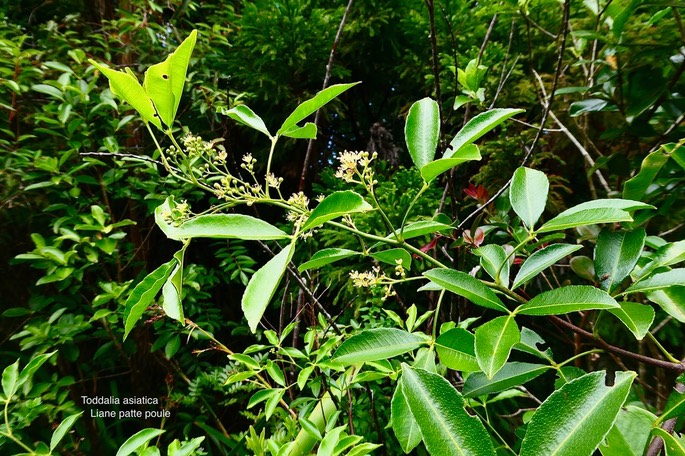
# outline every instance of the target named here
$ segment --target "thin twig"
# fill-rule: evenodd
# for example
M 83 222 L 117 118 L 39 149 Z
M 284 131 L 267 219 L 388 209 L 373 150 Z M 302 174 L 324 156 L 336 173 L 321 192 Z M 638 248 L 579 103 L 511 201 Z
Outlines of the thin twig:
M 499 15 L 495 14 L 494 15 L 490 23 L 487 31 L 478 53 L 476 65 L 480 65 L 482 58 L 488 42 L 497 20 L 498 16 Z
M 115 153 L 111 152 L 80 152 L 79 155 L 84 156 L 97 156 L 112 157 L 132 160 L 148 162 L 163 166 L 164 166 L 164 163 L 146 156 L 137 155 L 133 154 Z

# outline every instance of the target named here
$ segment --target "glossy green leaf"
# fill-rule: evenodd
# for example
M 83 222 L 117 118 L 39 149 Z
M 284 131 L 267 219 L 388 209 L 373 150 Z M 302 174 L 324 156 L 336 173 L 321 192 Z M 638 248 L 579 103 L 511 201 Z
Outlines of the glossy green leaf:
M 444 233 L 453 230 L 453 226 L 433 220 L 422 220 L 406 224 L 402 233 L 402 238 L 406 240 L 434 233 Z M 399 234 L 399 229 L 397 234 L 391 234 L 386 237 L 389 239 L 397 239 L 397 235 Z
M 181 445 L 179 441 L 179 446 L 177 449 L 172 447 L 173 443 L 178 441 L 177 439 L 169 445 L 168 450 L 167 456 L 192 456 L 197 453 L 194 451 L 199 447 L 205 439 L 205 436 L 201 436 L 190 440 L 185 442 Z
M 550 266 L 556 263 L 563 258 L 582 248 L 582 245 L 558 244 L 553 244 L 535 252 L 523 263 L 516 276 L 512 288 L 512 290 L 524 284 L 535 277 L 541 272 Z
M 628 212 L 619 209 L 609 208 L 604 209 L 596 208 L 594 209 L 586 209 L 569 213 L 565 211 L 542 225 L 536 232 L 541 233 L 562 230 L 580 226 L 604 223 L 611 223 L 629 221 L 634 221 Z
M 498 317 L 478 327 L 475 332 L 475 354 L 479 365 L 484 374 L 490 379 L 502 368 L 508 359 L 510 353 L 513 346 L 520 341 L 520 332 L 512 315 Z
M 509 283 L 509 271 L 510 267 L 506 252 L 502 246 L 495 244 L 488 244 L 472 251 L 473 253 L 480 257 L 480 265 L 495 281 L 498 284 L 508 287 Z
M 289 130 L 307 117 L 344 92 L 358 83 L 350 83 L 348 84 L 340 84 L 332 85 L 325 89 L 319 92 L 312 98 L 301 103 L 288 117 L 277 132 L 278 136 L 284 132 Z
M 685 392 L 678 391 L 677 389 L 673 389 L 668 397 L 666 405 L 663 410 L 661 415 L 655 423 L 655 427 L 666 421 L 672 418 L 680 417 L 685 414 Z
M 125 340 L 130 332 L 159 292 L 176 266 L 176 260 L 173 259 L 162 265 L 144 278 L 133 290 L 125 302 L 124 321 L 125 329 L 124 338 Z
M 608 104 L 607 100 L 599 99 L 587 99 L 571 103 L 569 111 L 571 117 L 575 117 L 585 113 L 592 112 L 602 111 Z
M 417 334 L 394 328 L 377 328 L 363 331 L 351 337 L 341 344 L 332 359 L 344 365 L 354 364 L 391 358 L 408 352 L 414 350 L 427 342 L 425 338 Z
M 36 84 L 31 86 L 31 90 L 41 93 L 49 95 L 59 100 L 64 100 L 64 96 L 61 90 L 56 87 L 52 85 L 46 84 Z
M 401 447 L 405 454 L 409 453 L 421 442 L 422 438 L 420 429 L 410 410 L 402 389 L 401 381 L 396 387 L 391 400 L 391 410 L 390 425 Z
M 555 315 L 564 314 L 576 311 L 581 311 L 597 309 L 616 309 L 620 307 L 613 297 L 604 291 L 591 286 L 581 285 L 572 285 L 554 289 L 541 293 L 530 300 L 521 306 L 518 313 L 526 315 Z
M 635 176 L 625 182 L 623 189 L 623 198 L 635 200 L 641 200 L 645 195 L 649 187 L 652 183 L 661 169 L 669 159 L 670 155 L 668 149 L 662 146 L 657 150 L 647 155 L 641 163 L 640 170 Z
M 573 272 L 575 272 L 578 276 L 583 278 L 591 282 L 595 282 L 595 274 L 594 263 L 592 259 L 584 255 L 580 255 L 570 259 L 569 264 Z
M 273 240 L 290 238 L 288 234 L 265 221 L 251 216 L 240 214 L 207 214 L 195 217 L 176 227 L 167 223 L 162 217 L 156 217 L 157 225 L 164 225 L 163 231 L 171 239 L 177 240 L 195 238 L 231 239 L 256 240 Z
M 685 286 L 675 286 L 646 293 L 647 298 L 651 301 L 657 304 L 665 311 L 674 318 L 680 322 L 685 323 Z
M 421 175 L 425 182 L 430 183 L 437 177 L 443 173 L 459 165 L 468 161 L 481 160 L 481 155 L 478 146 L 473 144 L 468 144 L 464 146 L 457 152 L 453 154 L 448 158 L 442 158 L 426 164 L 420 168 Z
M 256 332 L 256 328 L 281 281 L 282 277 L 291 258 L 294 252 L 294 241 L 284 248 L 263 266 L 253 274 L 249 281 L 242 299 L 241 306 L 250 328 L 253 333 Z
M 294 126 L 287 130 L 281 133 L 282 136 L 288 137 L 296 139 L 316 139 L 318 130 L 316 125 L 311 122 L 307 122 L 302 127 Z
M 441 376 L 421 369 L 414 369 L 403 363 L 402 368 L 401 386 L 409 409 L 420 429 L 426 448 L 431 455 L 496 456 L 490 436 L 481 422 L 478 418 L 469 414 L 464 408 L 463 398 L 455 388 L 445 379 Z
M 396 265 L 400 264 L 405 270 L 409 270 L 411 267 L 411 256 L 405 249 L 401 248 L 394 248 L 370 254 L 373 258 L 381 262 L 392 265 Z
M 176 264 L 171 274 L 170 274 L 162 288 L 163 301 L 162 306 L 167 316 L 178 321 L 182 324 L 185 324 L 183 309 L 181 300 L 182 298 L 182 285 L 184 262 L 184 255 L 188 244 L 186 243 L 181 250 L 175 253 L 174 257 Z
M 79 417 L 84 413 L 79 411 L 79 413 L 73 414 L 64 419 L 58 426 L 54 431 L 51 437 L 50 444 L 50 450 L 54 451 L 57 446 L 66 434 L 71 428 Z
M 532 230 L 545 208 L 547 200 L 549 187 L 549 181 L 544 173 L 530 168 L 520 167 L 514 173 L 509 193 L 510 202 L 515 212 L 530 231 Z
M 17 383 L 19 372 L 19 359 L 4 369 L 2 375 L 2 383 L 3 393 L 7 401 L 16 393 L 18 387 Z
M 669 271 L 652 275 L 633 284 L 621 294 L 628 294 L 640 292 L 648 292 L 655 291 L 673 286 L 681 286 L 685 285 L 685 268 L 677 268 Z
M 326 248 L 318 251 L 306 262 L 299 266 L 298 270 L 301 272 L 311 269 L 316 269 L 331 263 L 347 258 L 358 255 L 362 253 L 347 249 L 333 248 Z
M 463 147 L 474 142 L 509 118 L 525 111 L 521 109 L 506 109 L 496 108 L 477 115 L 467 122 L 467 123 L 456 135 L 450 143 L 450 148 L 445 153 L 443 158 L 450 158 Z
M 578 213 L 592 209 L 618 209 L 624 211 L 631 211 L 645 209 L 655 209 L 655 207 L 651 205 L 638 201 L 623 199 L 598 199 L 585 202 L 572 207 L 568 209 L 560 214 L 568 215 Z
M 553 360 L 553 354 L 551 348 L 543 348 L 548 344 L 539 335 L 530 329 L 522 326 L 521 331 L 521 335 L 519 343 L 515 344 L 513 349 L 524 352 L 545 360 L 549 361 Z
M 166 432 L 165 430 L 161 429 L 146 428 L 138 432 L 126 440 L 120 447 L 115 456 L 128 456 L 143 448 L 146 445 L 154 438 Z
M 523 384 L 539 376 L 551 368 L 551 366 L 518 362 L 506 363 L 490 380 L 483 372 L 477 372 L 470 375 L 466 379 L 462 393 L 466 397 L 475 397 L 500 392 Z
M 437 148 L 440 130 L 440 118 L 439 107 L 436 101 L 429 98 L 425 98 L 412 104 L 407 117 L 405 127 L 405 138 L 408 149 L 413 162 L 418 169 L 422 169 L 427 164 L 433 161 Z
M 618 318 L 633 334 L 637 340 L 642 340 L 653 323 L 655 316 L 655 310 L 650 306 L 628 301 L 620 302 L 620 308 L 616 309 L 609 309 L 609 312 Z
M 475 336 L 470 332 L 465 329 L 459 328 L 454 328 L 445 332 L 438 337 L 435 342 L 435 348 L 440 358 L 440 362 L 449 368 L 454 370 L 466 372 L 472 372 L 480 370 L 475 354 Z
M 599 278 L 601 288 L 611 293 L 632 271 L 641 255 L 645 242 L 646 234 L 643 228 L 628 232 L 624 231 L 613 232 L 605 227 L 600 233 L 597 239 L 594 254 L 595 275 Z
M 657 428 L 652 431 L 655 435 L 663 439 L 666 452 L 666 456 L 685 456 L 685 435 L 678 435 L 677 433 L 671 434 L 660 428 Z
M 480 281 L 466 273 L 451 269 L 437 268 L 425 272 L 423 275 L 438 285 L 452 292 L 469 300 L 475 304 L 485 307 L 504 312 L 509 312 L 496 294 Z
M 615 423 L 607 435 L 603 443 L 598 447 L 603 456 L 642 456 L 644 451 L 647 446 L 653 424 L 656 418 L 651 412 L 639 407 L 628 405 L 620 410 Z
M 520 456 L 560 455 L 567 456 L 589 456 L 597 448 L 613 425 L 620 410 L 629 393 L 633 380 L 637 375 L 633 372 L 616 372 L 613 386 L 606 386 L 606 372 L 602 371 L 584 375 L 565 384 L 551 395 L 540 405 L 530 421 L 521 447 Z
M 219 112 L 244 125 L 254 129 L 264 134 L 271 139 L 272 136 L 262 119 L 246 105 L 238 105 L 228 110 L 224 109 Z
M 328 196 L 322 201 L 317 206 L 311 213 L 309 217 L 302 226 L 302 230 L 306 230 L 322 224 L 326 222 L 347 214 L 370 211 L 373 207 L 363 199 L 361 195 L 350 190 L 344 191 L 337 191 Z
M 160 120 L 156 115 L 156 111 L 153 103 L 143 87 L 136 78 L 130 71 L 116 71 L 99 64 L 92 60 L 88 61 L 108 78 L 111 91 L 118 97 L 125 101 L 138 112 L 144 121 L 151 123 L 162 131 L 162 125 Z
M 327 391 L 313 409 L 307 418 L 318 430 L 322 434 L 325 430 L 327 425 L 337 410 L 335 403 Z M 303 428 L 298 434 L 292 446 L 287 452 L 287 456 L 299 456 L 309 454 L 319 440 L 311 435 Z
M 631 274 L 635 281 L 646 276 L 656 269 L 661 267 L 673 265 L 685 261 L 685 240 L 675 242 L 666 244 L 658 248 L 650 261 L 641 268 L 634 270 Z

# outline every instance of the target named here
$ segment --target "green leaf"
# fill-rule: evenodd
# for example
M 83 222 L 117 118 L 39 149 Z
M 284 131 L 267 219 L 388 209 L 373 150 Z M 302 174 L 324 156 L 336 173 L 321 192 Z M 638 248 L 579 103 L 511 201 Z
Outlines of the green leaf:
M 488 308 L 504 312 L 508 312 L 508 310 L 494 292 L 487 287 L 479 280 L 466 273 L 451 269 L 437 268 L 424 272 L 423 275 L 438 285 L 458 295 L 466 298 L 475 304 Z
M 571 117 L 575 117 L 579 116 L 584 113 L 601 111 L 608 105 L 608 101 L 601 99 L 593 99 L 591 98 L 571 103 L 569 111 Z
M 678 389 L 674 389 L 669 396 L 665 407 L 661 415 L 653 426 L 657 426 L 671 418 L 680 417 L 685 413 L 685 393 L 677 390 Z
M 6 400 L 9 401 L 12 396 L 16 393 L 18 387 L 17 383 L 19 372 L 19 361 L 17 358 L 17 361 L 9 366 L 5 368 L 2 374 L 2 382 L 3 392 Z
M 53 433 L 51 437 L 50 444 L 50 451 L 54 451 L 57 446 L 76 421 L 84 412 L 80 412 L 75 414 L 71 415 L 63 420 L 58 426 Z
M 620 308 L 619 304 L 609 294 L 604 291 L 591 286 L 581 285 L 571 285 L 544 292 L 536 296 L 519 308 L 518 313 L 526 315 L 555 315 L 564 314 L 576 311 L 581 311 L 597 309 L 611 309 Z
M 219 112 L 244 125 L 254 129 L 264 134 L 271 139 L 272 136 L 261 118 L 246 105 L 238 105 L 228 110 L 224 109 L 220 109 Z
M 296 139 L 316 139 L 317 135 L 317 127 L 314 123 L 308 122 L 302 127 L 294 126 L 289 129 L 280 134 L 284 136 Z
M 647 155 L 642 162 L 639 173 L 625 182 L 622 196 L 627 199 L 640 200 L 646 195 L 649 187 L 652 183 L 661 169 L 668 160 L 671 154 L 668 148 L 661 146 L 658 150 Z
M 369 211 L 374 208 L 364 200 L 360 194 L 350 190 L 345 191 L 337 191 L 328 196 L 322 201 L 316 207 L 302 226 L 303 231 L 317 226 L 346 214 Z
M 191 456 L 196 453 L 194 451 L 201 445 L 205 438 L 205 436 L 201 436 L 193 439 L 189 441 L 183 443 L 178 449 L 172 450 L 171 444 L 169 445 L 168 452 L 168 456 Z M 176 439 L 175 442 L 179 442 Z
M 419 426 L 411 412 L 407 403 L 406 398 L 403 392 L 401 383 L 398 382 L 391 400 L 391 410 L 390 425 L 401 447 L 405 454 L 409 453 L 421 442 L 422 438 L 421 432 Z
M 580 226 L 604 223 L 609 223 L 629 221 L 634 221 L 629 213 L 619 209 L 612 208 L 598 209 L 586 209 L 569 213 L 569 210 L 563 212 L 546 223 L 541 226 L 536 232 L 539 233 L 562 230 L 570 228 L 574 228 Z
M 503 367 L 507 360 L 513 346 L 520 341 L 520 332 L 516 323 L 512 315 L 498 317 L 478 327 L 475 332 L 475 354 L 479 365 L 484 374 L 490 379 Z
M 516 276 L 512 288 L 512 290 L 524 284 L 536 276 L 541 272 L 558 261 L 572 253 L 582 248 L 582 245 L 558 244 L 553 244 L 535 252 L 523 263 Z
M 261 319 L 279 284 L 288 264 L 294 252 L 295 241 L 284 248 L 261 268 L 252 275 L 242 298 L 241 306 L 251 331 L 255 334 L 258 323 Z
M 638 280 L 646 276 L 656 269 L 661 267 L 668 266 L 685 261 L 685 240 L 665 244 L 659 247 L 653 256 L 650 262 L 643 266 L 643 267 L 632 272 L 632 276 L 634 280 Z
M 488 244 L 472 251 L 473 253 L 480 257 L 480 265 L 495 281 L 498 284 L 508 287 L 509 283 L 509 273 L 510 267 L 506 252 L 502 246 L 494 244 Z
M 426 448 L 431 455 L 496 456 L 490 436 L 480 420 L 466 412 L 462 396 L 449 382 L 439 375 L 420 369 L 414 369 L 403 363 L 402 368 L 401 386 L 409 409 L 420 429 Z
M 126 339 L 128 335 L 145 311 L 162 288 L 167 279 L 171 274 L 176 265 L 176 260 L 173 259 L 162 265 L 144 278 L 133 290 L 127 299 L 125 304 L 124 317 L 125 330 L 124 339 Z
M 656 428 L 652 431 L 656 436 L 661 438 L 664 442 L 664 445 L 666 449 L 666 456 L 685 456 L 685 438 L 682 436 L 676 436 L 667 432 L 660 428 Z
M 456 135 L 450 143 L 451 150 L 446 151 L 443 158 L 450 158 L 463 147 L 474 142 L 509 118 L 525 111 L 521 109 L 493 109 L 480 114 L 471 119 Z
M 325 430 L 327 425 L 337 410 L 335 403 L 327 391 L 321 398 L 307 418 L 321 433 Z M 287 456 L 299 456 L 309 454 L 316 444 L 319 441 L 303 428 L 298 434 L 292 446 L 288 451 Z
M 572 207 L 558 215 L 568 215 L 577 213 L 591 209 L 618 209 L 624 211 L 631 211 L 643 209 L 655 209 L 655 207 L 651 205 L 638 201 L 623 199 L 598 199 L 585 202 Z
M 318 428 L 310 421 L 304 417 L 300 417 L 299 422 L 302 427 L 308 434 L 314 438 L 319 441 L 323 438 Z
M 362 254 L 361 253 L 347 249 L 333 248 L 326 248 L 318 251 L 306 262 L 299 266 L 298 271 L 302 272 L 309 269 L 316 269 L 328 264 L 350 257 Z
M 657 304 L 665 311 L 674 318 L 683 323 L 685 323 L 685 286 L 675 286 L 646 293 L 647 298 L 651 301 Z
M 420 168 L 421 175 L 425 182 L 430 183 L 441 174 L 459 165 L 468 161 L 481 160 L 481 155 L 478 146 L 471 144 L 467 144 L 457 152 L 453 154 L 448 158 L 442 158 L 429 163 Z
M 685 282 L 685 268 L 677 268 L 666 272 L 655 274 L 654 275 L 641 280 L 632 285 L 620 295 L 623 295 L 640 292 L 646 292 L 655 291 L 673 286 L 682 286 Z
M 121 446 L 115 456 L 128 456 L 141 449 L 151 440 L 167 431 L 161 429 L 146 428 L 138 432 L 126 440 Z
M 277 133 L 279 135 L 283 134 L 283 132 L 287 131 L 304 119 L 341 94 L 358 83 L 341 84 L 331 85 L 331 86 L 319 92 L 312 98 L 301 103 L 290 115 L 283 123 Z
M 594 263 L 596 275 L 599 279 L 601 288 L 611 293 L 632 271 L 641 255 L 645 242 L 646 234 L 643 228 L 628 232 L 624 231 L 614 232 L 605 227 L 600 233 L 597 239 L 594 254 Z
M 181 299 L 182 299 L 182 283 L 184 263 L 184 254 L 188 244 L 186 243 L 181 250 L 173 256 L 176 261 L 176 265 L 162 288 L 163 301 L 162 306 L 167 316 L 178 321 L 182 324 L 185 324 L 184 316 Z
M 429 98 L 424 98 L 414 103 L 413 103 L 409 110 L 405 126 L 405 138 L 408 149 L 413 162 L 416 167 L 421 170 L 424 166 L 433 161 L 436 151 L 438 143 L 440 130 L 440 118 L 439 107 L 436 101 Z
M 160 217 L 156 217 L 157 225 L 164 224 L 163 232 L 171 239 L 178 240 L 196 238 L 231 239 L 256 240 L 268 240 L 285 239 L 290 237 L 287 233 L 260 219 L 251 216 L 240 214 L 208 214 L 195 217 L 183 223 L 177 227 L 172 226 Z
M 472 372 L 480 370 L 475 354 L 475 336 L 470 332 L 465 329 L 459 328 L 454 328 L 445 332 L 438 337 L 435 342 L 435 348 L 440 358 L 441 363 L 451 369 L 466 372 Z
M 593 260 L 586 256 L 580 255 L 570 259 L 569 264 L 573 272 L 575 272 L 578 276 L 583 278 L 591 282 L 595 282 L 595 273 L 594 264 Z
M 415 349 L 426 343 L 426 339 L 420 335 L 394 328 L 377 328 L 363 331 L 351 337 L 341 344 L 333 356 L 333 360 L 338 362 L 344 365 L 348 365 L 391 358 L 406 353 Z
M 652 426 L 656 418 L 651 412 L 639 407 L 628 405 L 620 410 L 616 422 L 607 435 L 603 443 L 598 447 L 603 456 L 642 456 L 644 451 L 647 446 Z
M 520 456 L 560 455 L 569 456 L 588 456 L 597 448 L 613 425 L 620 410 L 629 393 L 633 380 L 637 375 L 633 372 L 616 372 L 613 386 L 606 386 L 606 372 L 602 371 L 584 375 L 565 384 L 551 395 L 540 405 L 530 421 L 521 447 Z
M 402 262 L 400 263 L 405 270 L 409 270 L 411 267 L 411 255 L 407 251 L 402 248 L 394 248 L 370 254 L 375 259 L 384 263 L 396 266 L 398 264 L 398 260 Z
M 58 89 L 58 88 L 48 84 L 36 84 L 31 87 L 31 90 L 41 93 L 49 95 L 59 100 L 64 100 L 64 97 L 62 91 Z
M 17 389 L 21 387 L 32 378 L 34 374 L 50 357 L 56 353 L 56 350 L 51 352 L 42 354 L 35 357 L 29 361 L 19 374 L 17 379 L 16 386 Z
M 439 233 L 454 230 L 453 226 L 433 220 L 422 220 L 406 224 L 402 233 L 402 238 L 406 240 L 438 232 Z M 396 239 L 399 233 L 399 229 L 398 232 L 387 236 L 388 239 Z
M 541 215 L 544 211 L 548 195 L 549 185 L 549 181 L 544 173 L 530 168 L 520 167 L 514 173 L 509 194 L 511 204 L 515 212 L 530 231 L 531 231 Z
M 500 392 L 523 384 L 539 376 L 551 368 L 551 366 L 518 362 L 506 363 L 490 380 L 483 372 L 477 372 L 470 375 L 466 379 L 462 393 L 466 397 L 475 397 Z
M 171 128 L 174 121 L 182 95 L 189 61 L 196 41 L 197 31 L 193 30 L 189 36 L 178 47 L 176 51 L 169 55 L 164 61 L 149 67 L 145 74 L 143 86 L 147 94 L 152 101 L 159 116 L 164 124 Z
M 521 327 L 521 337 L 519 342 L 513 348 L 513 349 L 527 353 L 547 361 L 553 361 L 553 354 L 551 348 L 547 348 L 543 352 L 541 347 L 547 344 L 538 334 L 526 327 Z
M 157 117 L 155 108 L 152 101 L 144 89 L 130 70 L 126 72 L 113 70 L 99 64 L 92 60 L 88 61 L 108 78 L 111 92 L 125 101 L 138 112 L 144 121 L 151 123 L 162 131 L 161 119 Z
M 628 301 L 620 302 L 620 309 L 610 309 L 609 312 L 618 318 L 634 335 L 637 340 L 642 340 L 651 326 L 655 317 L 655 310 L 650 306 Z

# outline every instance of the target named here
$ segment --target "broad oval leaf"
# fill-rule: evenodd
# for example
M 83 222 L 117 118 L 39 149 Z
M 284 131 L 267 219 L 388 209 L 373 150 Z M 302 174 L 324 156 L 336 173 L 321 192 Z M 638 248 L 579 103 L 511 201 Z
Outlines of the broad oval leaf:
M 463 147 L 472 143 L 499 125 L 506 120 L 515 115 L 525 111 L 522 109 L 507 109 L 497 108 L 479 114 L 472 118 L 455 136 L 450 144 L 450 149 L 444 153 L 443 158 L 450 158 Z
M 3 389 L 4 399 L 8 401 L 16 393 L 17 387 L 17 382 L 19 374 L 19 359 L 14 363 L 10 365 L 3 370 L 1 383 Z
M 348 365 L 391 358 L 411 351 L 425 344 L 427 340 L 423 336 L 394 328 L 377 328 L 363 331 L 351 337 L 341 344 L 333 356 L 334 360 L 344 365 Z
M 248 283 L 242 299 L 241 306 L 250 328 L 253 333 L 256 332 L 256 328 L 277 288 L 286 269 L 288 263 L 293 256 L 295 243 L 293 242 L 284 248 L 261 268 L 255 272 Z
M 309 229 L 341 216 L 351 213 L 364 212 L 373 209 L 371 205 L 364 200 L 360 194 L 350 190 L 344 191 L 337 191 L 328 196 L 317 205 L 303 225 L 302 230 Z
M 344 92 L 358 83 L 359 82 L 353 83 L 332 85 L 325 89 L 319 92 L 312 98 L 301 103 L 288 117 L 277 132 L 278 136 L 287 131 L 326 104 Z
M 470 332 L 462 328 L 453 328 L 440 335 L 435 342 L 435 348 L 440 358 L 440 362 L 449 368 L 454 370 L 466 372 L 474 372 L 480 370 L 475 354 L 475 336 Z
M 403 363 L 401 383 L 408 407 L 418 424 L 427 450 L 431 455 L 496 456 L 490 436 L 480 420 L 466 412 L 461 394 L 445 379 L 441 376 L 421 369 L 414 369 Z
M 570 212 L 570 209 L 561 213 L 541 226 L 536 232 L 540 233 L 563 230 L 580 226 L 598 224 L 602 223 L 629 222 L 634 220 L 629 213 L 623 210 L 612 208 L 593 208 L 591 209 L 586 209 Z
M 405 270 L 409 270 L 411 267 L 411 256 L 405 249 L 401 248 L 394 248 L 370 254 L 375 259 L 384 263 L 397 266 L 397 265 L 401 265 Z
M 208 214 L 195 217 L 176 227 L 169 224 L 161 217 L 156 217 L 157 224 L 165 224 L 163 230 L 168 238 L 177 240 L 195 238 L 234 239 L 253 240 L 272 240 L 289 238 L 289 235 L 276 227 L 260 219 L 251 216 L 240 214 Z
M 407 454 L 421 442 L 422 438 L 420 429 L 410 410 L 403 392 L 401 383 L 397 383 L 391 402 L 391 411 L 390 424 L 396 437 L 398 440 L 403 451 Z
M 298 269 L 301 273 L 306 270 L 319 268 L 323 266 L 352 256 L 361 255 L 361 253 L 347 249 L 333 248 L 327 248 L 318 251 L 306 262 L 299 266 Z
M 657 304 L 665 311 L 674 318 L 683 323 L 685 323 L 685 286 L 675 286 L 646 293 L 647 298 L 651 301 Z
M 681 286 L 685 285 L 685 268 L 677 268 L 666 272 L 655 274 L 640 281 L 635 283 L 623 292 L 622 295 L 640 292 L 650 292 L 674 286 Z
M 507 253 L 502 246 L 494 244 L 489 244 L 474 250 L 473 253 L 480 257 L 480 265 L 493 279 L 498 284 L 508 287 L 509 283 L 509 272 L 510 268 L 509 261 L 507 257 Z
M 599 278 L 601 288 L 611 293 L 632 271 L 641 255 L 645 242 L 646 234 L 643 228 L 628 232 L 624 231 L 613 232 L 605 227 L 600 233 L 597 239 L 594 254 L 595 275 Z
M 459 165 L 468 161 L 481 160 L 481 155 L 478 146 L 472 144 L 468 144 L 463 147 L 457 152 L 453 154 L 448 158 L 442 158 L 431 162 L 420 168 L 421 175 L 425 182 L 429 183 L 441 174 Z
M 469 375 L 464 384 L 462 394 L 466 397 L 473 397 L 500 392 L 523 384 L 539 376 L 551 368 L 551 366 L 519 362 L 506 363 L 490 380 L 483 372 L 477 372 Z
M 539 219 L 545 208 L 548 195 L 549 186 L 549 182 L 545 174 L 540 171 L 524 167 L 520 167 L 514 173 L 509 193 L 510 202 L 515 212 L 530 231 L 532 231 L 535 224 Z
M 620 307 L 613 297 L 604 291 L 591 286 L 581 285 L 571 285 L 544 292 L 536 296 L 519 308 L 517 313 L 528 315 L 555 315 L 564 314 L 576 311 L 581 311 L 597 309 L 615 309 Z
M 264 134 L 270 138 L 272 137 L 265 124 L 261 118 L 250 108 L 246 105 L 238 105 L 228 110 L 224 109 L 220 110 L 220 113 L 223 114 L 240 123 L 256 130 Z
M 425 98 L 416 102 L 410 107 L 405 126 L 405 140 L 412 160 L 417 168 L 421 170 L 425 165 L 433 161 L 438 144 L 440 127 L 440 117 L 439 108 L 437 102 L 429 98 Z
M 125 304 L 124 317 L 124 323 L 125 327 L 124 340 L 128 335 L 160 290 L 176 266 L 177 260 L 173 259 L 162 265 L 144 278 L 133 290 L 127 299 Z
M 120 447 L 115 456 L 129 456 L 147 444 L 149 441 L 162 434 L 167 431 L 161 429 L 147 428 L 138 432 L 126 440 Z
M 613 425 L 620 410 L 629 393 L 633 380 L 637 375 L 633 372 L 616 372 L 613 386 L 606 386 L 606 372 L 602 371 L 588 374 L 564 384 L 561 388 L 550 395 L 537 410 L 530 421 L 521 447 L 520 456 L 560 455 L 567 456 L 588 456 L 597 448 Z
M 553 244 L 535 252 L 523 263 L 516 276 L 512 288 L 512 290 L 526 283 L 548 267 L 554 264 L 558 261 L 572 253 L 582 248 L 582 245 L 560 244 Z
M 620 302 L 620 308 L 616 309 L 610 309 L 609 312 L 618 318 L 633 334 L 637 340 L 642 340 L 653 323 L 655 316 L 655 311 L 651 306 L 628 301 Z
M 475 304 L 492 309 L 504 312 L 509 312 L 497 295 L 479 280 L 466 273 L 451 269 L 437 268 L 424 272 L 423 275 L 438 285 L 458 295 L 466 298 Z
M 508 359 L 512 347 L 520 341 L 520 332 L 516 323 L 512 315 L 498 317 L 478 327 L 475 333 L 475 352 L 477 361 L 484 374 L 490 379 L 503 367 Z

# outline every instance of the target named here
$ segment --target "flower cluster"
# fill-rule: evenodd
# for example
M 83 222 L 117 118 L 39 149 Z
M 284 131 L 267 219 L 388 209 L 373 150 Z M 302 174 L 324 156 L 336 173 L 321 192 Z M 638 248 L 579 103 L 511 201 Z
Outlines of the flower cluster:
M 340 164 L 336 172 L 335 176 L 347 182 L 357 182 L 362 183 L 367 182 L 371 183 L 373 180 L 373 172 L 369 166 L 372 160 L 373 160 L 378 156 L 375 152 L 370 156 L 368 152 L 362 151 L 344 151 L 338 158 Z M 354 176 L 359 176 L 362 181 L 356 181 Z M 361 166 L 361 171 L 357 170 L 358 166 Z
M 188 157 L 203 157 L 208 158 L 214 156 L 214 146 L 212 142 L 205 141 L 199 136 L 195 136 L 190 133 L 182 137 L 181 141 L 186 150 Z
M 359 272 L 355 270 L 351 271 L 349 274 L 354 286 L 360 288 L 374 288 L 372 287 L 382 286 L 383 295 L 380 299 L 384 300 L 396 294 L 392 286 L 392 282 L 378 266 L 374 266 L 371 271 Z M 398 267 L 402 269 L 400 260 Z
M 164 210 L 161 215 L 165 222 L 166 222 L 170 225 L 177 227 L 189 219 L 191 214 L 190 207 L 186 200 L 184 200 L 178 203 L 171 205 L 170 210 Z

